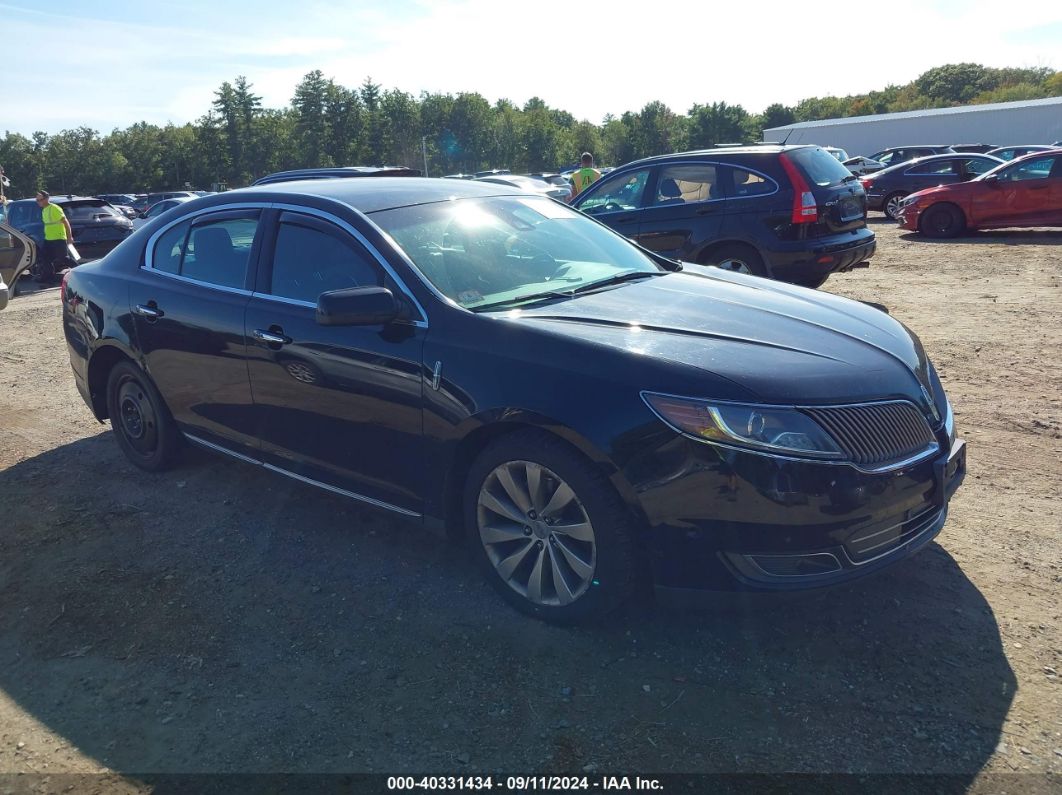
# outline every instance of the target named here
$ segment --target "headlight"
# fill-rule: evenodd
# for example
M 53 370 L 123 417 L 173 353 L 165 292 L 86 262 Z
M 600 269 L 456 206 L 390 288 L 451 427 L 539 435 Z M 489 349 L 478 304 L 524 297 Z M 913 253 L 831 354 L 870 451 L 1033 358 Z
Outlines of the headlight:
M 946 402 L 946 407 L 944 421 L 944 428 L 949 440 L 949 449 L 953 446 L 956 440 L 956 432 L 954 420 L 954 416 L 950 401 L 945 398 Z
M 705 441 L 726 444 L 760 451 L 823 459 L 839 459 L 844 456 L 834 440 L 811 418 L 794 409 L 727 403 L 717 403 L 645 392 L 641 395 L 652 411 L 675 430 Z

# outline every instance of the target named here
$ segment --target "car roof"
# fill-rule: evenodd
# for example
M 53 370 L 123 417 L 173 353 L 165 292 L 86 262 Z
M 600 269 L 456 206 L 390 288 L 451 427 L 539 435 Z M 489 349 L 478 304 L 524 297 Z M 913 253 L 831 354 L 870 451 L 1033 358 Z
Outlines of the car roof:
M 446 180 L 439 178 L 407 177 L 381 177 L 372 179 L 314 179 L 279 183 L 238 189 L 213 197 L 202 197 L 213 204 L 223 205 L 228 202 L 222 197 L 232 197 L 231 201 L 274 198 L 281 201 L 284 196 L 313 196 L 345 203 L 364 213 L 369 213 L 399 207 L 458 199 L 508 195 L 541 196 L 495 183 L 470 180 Z
M 625 170 L 636 165 L 642 165 L 673 160 L 682 160 L 694 157 L 734 155 L 749 155 L 778 154 L 792 150 L 812 148 L 823 148 L 810 144 L 791 145 L 769 144 L 719 147 L 673 153 L 648 157 L 633 161 L 615 168 L 614 170 Z
M 350 166 L 346 167 L 311 168 L 288 170 L 267 175 L 255 181 L 253 186 L 291 181 L 314 179 L 329 179 L 338 178 L 390 176 L 420 176 L 420 171 L 406 167 L 390 166 Z

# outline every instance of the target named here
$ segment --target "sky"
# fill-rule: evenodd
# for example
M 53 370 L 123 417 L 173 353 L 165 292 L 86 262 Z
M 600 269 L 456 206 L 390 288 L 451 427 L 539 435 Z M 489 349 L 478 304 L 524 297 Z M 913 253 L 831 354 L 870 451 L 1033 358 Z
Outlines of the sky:
M 140 121 L 185 123 L 205 114 L 220 83 L 245 74 L 267 107 L 286 107 L 300 78 L 314 68 L 352 88 L 369 76 L 384 87 L 411 92 L 479 92 L 492 102 L 504 97 L 520 105 L 533 96 L 592 123 L 659 99 L 681 114 L 693 104 L 724 101 L 757 113 L 774 101 L 792 105 L 805 97 L 860 93 L 910 81 L 930 67 L 967 60 L 990 66 L 1045 66 L 1062 70 L 1062 3 L 1039 0 L 895 0 L 872 6 L 769 0 L 724 4 L 701 0 L 532 0 L 390 0 L 386 1 L 254 0 L 236 3 L 195 0 L 104 3 L 0 1 L 0 28 L 4 65 L 0 72 L 0 131 L 52 133 L 84 125 L 105 132 Z

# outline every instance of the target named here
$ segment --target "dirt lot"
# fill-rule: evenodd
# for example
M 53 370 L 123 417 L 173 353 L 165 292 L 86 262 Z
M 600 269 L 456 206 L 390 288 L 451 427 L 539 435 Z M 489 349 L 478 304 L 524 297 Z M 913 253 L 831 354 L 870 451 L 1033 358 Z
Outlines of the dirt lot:
M 1012 232 L 935 243 L 904 235 L 875 218 L 881 248 L 872 268 L 833 278 L 825 289 L 881 304 L 919 333 L 942 375 L 969 446 L 969 475 L 938 543 L 874 579 L 795 601 L 720 601 L 706 611 L 680 612 L 642 606 L 604 628 L 560 629 L 525 620 L 496 599 L 458 548 L 350 502 L 233 462 L 194 454 L 175 472 L 150 477 L 127 464 L 106 428 L 95 422 L 74 388 L 62 339 L 56 289 L 19 296 L 0 316 L 0 772 L 1 790 L 143 788 L 141 775 L 171 772 L 666 772 L 784 771 L 949 774 L 952 787 L 986 792 L 1050 791 L 1062 773 L 1062 290 L 1062 232 Z M 99 773 L 97 778 L 47 778 L 61 773 Z

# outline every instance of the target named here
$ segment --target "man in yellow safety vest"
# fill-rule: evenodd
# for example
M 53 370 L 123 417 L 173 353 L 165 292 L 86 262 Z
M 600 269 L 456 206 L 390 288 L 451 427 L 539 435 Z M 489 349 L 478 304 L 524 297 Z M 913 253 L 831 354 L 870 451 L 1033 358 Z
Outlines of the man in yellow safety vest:
M 62 263 L 69 258 L 68 245 L 73 241 L 73 234 L 69 221 L 61 208 L 50 201 L 50 194 L 42 190 L 36 194 L 36 201 L 42 212 L 42 219 L 44 230 L 45 246 L 38 259 L 36 276 L 38 281 L 46 282 L 54 278 L 57 264 L 62 268 Z
M 582 154 L 580 162 L 581 167 L 574 172 L 570 178 L 571 194 L 569 198 L 569 202 L 573 201 L 578 194 L 596 181 L 601 178 L 601 174 L 594 166 L 594 159 L 591 153 L 587 152 Z

